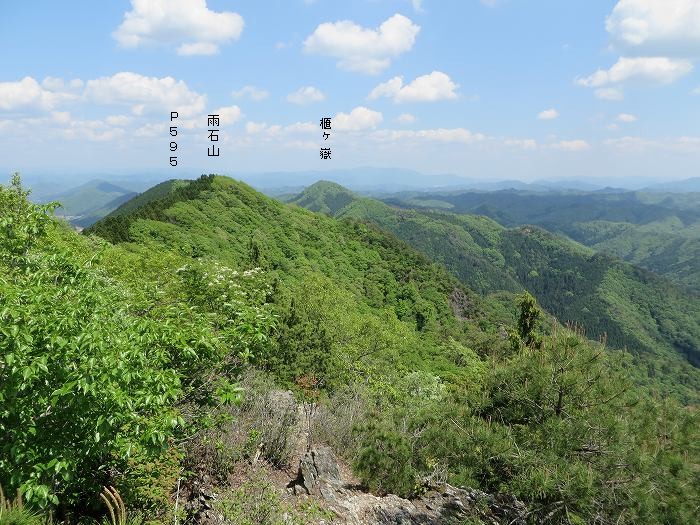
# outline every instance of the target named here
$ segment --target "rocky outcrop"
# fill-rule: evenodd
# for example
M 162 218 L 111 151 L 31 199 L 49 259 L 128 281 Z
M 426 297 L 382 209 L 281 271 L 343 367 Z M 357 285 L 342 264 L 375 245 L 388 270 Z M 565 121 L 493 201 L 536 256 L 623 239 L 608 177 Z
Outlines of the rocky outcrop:
M 438 490 L 432 490 L 413 500 L 404 499 L 395 495 L 375 496 L 343 483 L 338 463 L 332 451 L 327 447 L 319 447 L 311 450 L 300 460 L 299 476 L 288 485 L 289 494 L 316 496 L 322 498 L 339 518 L 333 523 L 344 523 L 348 525 L 439 525 L 460 524 L 470 517 L 479 518 L 482 522 L 495 525 L 502 524 L 520 525 L 525 524 L 527 512 L 525 505 L 512 496 L 502 495 L 491 495 L 478 490 L 459 488 L 446 484 Z

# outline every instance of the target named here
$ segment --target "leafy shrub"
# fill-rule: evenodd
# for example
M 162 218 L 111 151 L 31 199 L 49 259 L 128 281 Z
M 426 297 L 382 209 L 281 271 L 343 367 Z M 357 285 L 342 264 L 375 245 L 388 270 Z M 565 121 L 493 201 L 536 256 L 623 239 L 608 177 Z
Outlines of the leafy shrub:
M 410 445 L 406 437 L 390 428 L 383 428 L 371 422 L 357 429 L 360 436 L 360 446 L 358 454 L 353 464 L 354 471 L 365 485 L 372 491 L 381 494 L 393 493 L 405 497 L 412 495 L 416 489 L 416 473 L 413 468 L 412 462 L 413 456 Z
M 87 240 L 77 238 L 47 216 L 48 208 L 29 204 L 17 178 L 10 188 L 0 187 L 3 224 L 0 239 L 0 456 L 0 483 L 13 490 L 20 488 L 26 500 L 40 505 L 87 506 L 89 501 L 95 502 L 100 488 L 123 472 L 133 471 L 135 457 L 143 468 L 151 462 L 159 465 L 172 437 L 180 437 L 189 427 L 180 408 L 187 404 L 227 403 L 236 399 L 235 386 L 227 379 L 265 340 L 274 320 L 261 305 L 267 292 L 255 273 L 240 275 L 215 267 L 209 272 L 199 267 L 178 280 L 175 268 L 159 268 L 171 274 L 169 287 L 143 295 L 149 275 L 132 276 L 118 281 L 95 267 L 95 256 Z M 206 293 L 196 293 L 202 283 L 211 283 Z M 134 486 L 124 493 L 134 497 L 140 490 Z M 196 426 L 200 420 L 188 417 Z

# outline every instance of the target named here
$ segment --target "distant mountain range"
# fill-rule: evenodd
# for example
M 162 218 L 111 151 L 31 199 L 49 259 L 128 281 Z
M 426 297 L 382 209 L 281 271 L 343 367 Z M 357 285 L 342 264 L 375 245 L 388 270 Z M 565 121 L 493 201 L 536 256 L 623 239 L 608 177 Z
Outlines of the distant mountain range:
M 398 195 L 404 192 L 462 192 L 467 191 L 482 192 L 521 191 L 535 194 L 581 192 L 608 194 L 623 193 L 632 189 L 656 193 L 679 193 L 700 191 L 700 177 L 679 181 L 650 184 L 646 181 L 623 179 L 589 180 L 565 179 L 553 181 L 541 180 L 526 182 L 515 180 L 488 181 L 448 174 L 427 175 L 413 170 L 365 167 L 361 168 L 318 171 L 239 173 L 234 176 L 268 195 L 280 198 L 290 197 L 299 193 L 306 187 L 320 180 L 333 182 L 364 195 L 385 198 L 389 196 L 407 199 L 412 195 Z M 36 175 L 23 178 L 25 185 L 33 190 L 31 197 L 35 202 L 60 201 L 63 206 L 57 212 L 76 226 L 83 227 L 89 226 L 138 194 L 157 184 L 168 180 L 169 171 L 130 176 L 105 174 L 83 182 L 85 175 Z M 185 175 L 185 179 L 196 178 L 199 174 L 191 173 Z M 70 182 L 81 181 L 73 188 Z M 178 178 L 183 179 L 182 174 L 178 172 Z

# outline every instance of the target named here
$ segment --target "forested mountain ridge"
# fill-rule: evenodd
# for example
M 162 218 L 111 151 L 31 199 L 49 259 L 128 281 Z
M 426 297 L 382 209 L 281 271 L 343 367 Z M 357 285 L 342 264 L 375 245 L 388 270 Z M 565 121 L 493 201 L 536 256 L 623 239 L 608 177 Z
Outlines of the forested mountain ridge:
M 529 290 L 549 312 L 562 322 L 572 321 L 582 325 L 592 339 L 606 335 L 610 345 L 619 348 L 625 347 L 633 352 L 671 356 L 680 354 L 696 367 L 700 362 L 700 300 L 652 274 L 533 226 L 508 229 L 485 217 L 472 215 L 460 215 L 441 211 L 398 209 L 373 199 L 361 197 L 333 183 L 321 182 L 308 188 L 292 201 L 310 209 L 332 214 L 337 217 L 368 220 L 393 233 L 444 266 L 462 281 L 482 293 Z M 697 384 L 696 371 L 684 366 L 686 380 Z
M 456 213 L 486 215 L 508 228 L 532 223 L 555 233 L 560 233 L 599 251 L 611 254 L 660 274 L 696 292 L 700 292 L 700 194 L 694 193 L 594 192 L 556 192 L 540 193 L 516 191 L 482 192 L 455 192 L 449 193 L 414 193 L 385 200 L 390 204 L 405 207 L 440 209 Z
M 527 523 L 689 523 L 698 507 L 698 411 L 635 385 L 631 360 L 545 318 L 531 295 L 510 296 L 511 304 L 475 294 L 440 267 L 402 241 L 366 222 L 336 219 L 278 202 L 226 177 L 208 176 L 174 186 L 156 198 L 101 222 L 79 235 L 51 217 L 49 209 L 28 203 L 18 180 L 0 190 L 0 373 L 0 483 L 9 495 L 20 489 L 27 504 L 75 521 L 87 515 L 105 515 L 99 496 L 103 486 L 117 486 L 130 513 L 138 511 L 157 523 L 173 523 L 179 495 L 179 519 L 196 519 L 203 506 L 237 524 L 265 517 L 270 523 L 345 523 L 316 499 L 290 498 L 284 486 L 294 482 L 300 463 L 290 463 L 290 429 L 302 426 L 309 446 L 330 445 L 352 468 L 356 484 L 375 493 L 414 497 L 449 483 L 483 490 L 491 501 L 521 501 Z M 487 508 L 476 505 L 445 513 L 441 522 L 506 523 Z M 292 389 L 305 414 L 279 416 L 284 389 Z

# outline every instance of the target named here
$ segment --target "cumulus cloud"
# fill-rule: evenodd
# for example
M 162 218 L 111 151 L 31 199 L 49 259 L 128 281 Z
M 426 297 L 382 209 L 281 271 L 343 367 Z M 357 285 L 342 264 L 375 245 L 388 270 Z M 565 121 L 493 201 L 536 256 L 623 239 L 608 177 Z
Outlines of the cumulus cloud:
M 552 108 L 553 109 L 548 109 L 543 111 L 538 114 L 537 118 L 541 120 L 551 120 L 555 119 L 559 117 L 559 113 L 556 109 Z
M 304 42 L 304 51 L 311 53 L 334 57 L 338 59 L 337 66 L 342 69 L 369 74 L 378 74 L 389 66 L 392 59 L 410 50 L 413 46 L 420 27 L 403 15 L 395 14 L 384 22 L 376 29 L 370 29 L 360 26 L 349 20 L 320 24 L 315 30 Z
M 456 99 L 458 95 L 455 90 L 459 87 L 447 74 L 439 71 L 434 71 L 431 73 L 418 77 L 408 84 L 404 85 L 402 77 L 398 76 L 376 86 L 368 96 L 371 101 L 381 97 L 385 97 L 392 98 L 396 103 L 407 102 L 428 102 L 432 101 Z
M 231 106 L 220 107 L 208 113 L 212 114 L 219 115 L 221 127 L 232 124 L 238 121 L 242 116 L 242 110 L 236 105 Z
M 700 58 L 700 3 L 696 0 L 619 0 L 606 20 L 606 29 L 610 35 L 613 48 L 619 51 L 623 56 L 608 70 L 601 69 L 590 75 L 576 80 L 578 84 L 597 88 L 612 84 L 618 84 L 631 80 L 643 80 L 666 84 L 672 83 L 692 71 L 694 59 Z M 622 93 L 599 88 L 596 92 L 596 97 L 607 100 L 622 100 Z
M 665 57 L 637 57 L 633 58 L 621 57 L 609 70 L 599 70 L 587 77 L 577 79 L 578 84 L 589 87 L 599 87 L 611 84 L 621 83 L 630 80 L 646 80 L 666 84 L 670 83 L 687 74 L 693 69 L 693 65 L 688 59 L 673 59 Z
M 206 0 L 131 0 L 132 10 L 125 13 L 122 23 L 112 34 L 121 46 L 129 49 L 154 44 L 177 45 L 178 55 L 211 55 L 219 52 L 220 45 L 240 38 L 244 25 L 243 17 L 233 12 L 214 12 L 207 8 Z
M 59 79 L 50 79 L 43 87 L 33 78 L 28 76 L 18 81 L 0 82 L 0 110 L 32 109 L 36 108 L 46 110 L 52 109 L 61 102 L 78 98 L 77 96 L 70 93 L 59 91 L 65 87 L 62 81 L 59 83 Z
M 696 0 L 620 0 L 606 20 L 606 28 L 610 35 L 615 46 L 629 55 L 688 57 L 700 57 L 700 3 Z
M 171 77 L 165 77 L 161 78 L 144 76 L 133 72 L 121 72 L 109 77 L 102 77 L 88 81 L 85 90 L 85 98 L 100 104 L 130 105 L 134 114 L 141 115 L 145 110 L 178 111 L 182 117 L 192 116 L 200 113 L 204 110 L 206 103 L 206 97 L 191 90 L 183 80 L 178 81 Z
M 341 112 L 335 115 L 332 121 L 332 128 L 338 130 L 348 130 L 352 131 L 370 129 L 374 128 L 383 121 L 382 113 L 375 111 L 363 106 L 354 108 L 349 114 Z
M 233 91 L 232 94 L 233 97 L 238 99 L 247 97 L 254 101 L 260 101 L 268 98 L 269 94 L 266 90 L 259 89 L 251 85 L 247 85 L 239 90 Z
M 415 122 L 416 118 L 414 115 L 408 113 L 404 113 L 400 115 L 399 115 L 396 120 L 400 123 L 405 124 L 407 124 Z
M 300 88 L 286 97 L 288 101 L 295 104 L 302 105 L 325 100 L 325 95 L 318 89 L 312 86 L 307 86 Z
M 618 88 L 599 88 L 601 89 L 596 89 L 594 93 L 597 98 L 602 100 L 615 101 L 624 100 L 624 95 L 622 89 Z

